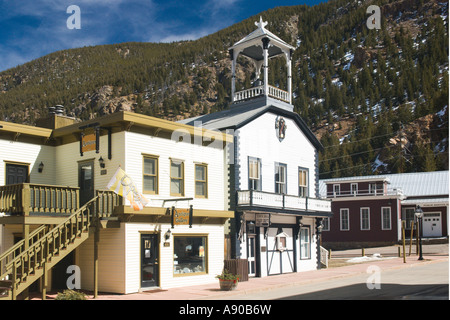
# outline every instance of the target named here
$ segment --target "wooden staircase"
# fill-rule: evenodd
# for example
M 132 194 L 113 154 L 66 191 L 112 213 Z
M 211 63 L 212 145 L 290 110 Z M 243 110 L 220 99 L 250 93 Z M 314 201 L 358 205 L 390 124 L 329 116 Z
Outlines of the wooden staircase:
M 54 228 L 50 230 L 44 225 L 40 227 L 31 233 L 26 241 L 21 240 L 0 256 L 0 299 L 9 300 L 15 300 L 19 294 L 29 287 L 32 283 L 41 278 L 46 279 L 47 272 L 66 256 L 75 249 L 88 238 L 94 229 L 99 227 L 98 195 L 97 195 L 65 220 Z M 42 290 L 46 290 L 45 286 Z M 44 279 L 44 286 L 46 282 Z

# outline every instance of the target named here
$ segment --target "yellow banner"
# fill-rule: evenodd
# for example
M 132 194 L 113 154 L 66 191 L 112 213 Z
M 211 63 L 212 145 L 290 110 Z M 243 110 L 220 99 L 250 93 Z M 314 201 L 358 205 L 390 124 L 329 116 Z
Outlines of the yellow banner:
M 129 200 L 134 210 L 138 211 L 143 209 L 148 202 L 146 198 L 142 194 L 138 192 L 136 187 L 132 179 L 119 167 L 114 175 L 109 182 L 107 186 L 108 189 L 113 191 L 117 194 Z

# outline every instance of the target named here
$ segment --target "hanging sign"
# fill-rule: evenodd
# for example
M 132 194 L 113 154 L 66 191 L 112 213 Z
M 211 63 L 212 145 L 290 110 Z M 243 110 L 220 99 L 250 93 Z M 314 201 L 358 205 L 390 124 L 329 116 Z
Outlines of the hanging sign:
M 256 214 L 255 217 L 255 225 L 258 227 L 269 227 L 270 225 L 270 214 Z
M 82 130 L 80 133 L 80 155 L 83 156 L 83 153 L 86 152 L 95 150 L 97 154 L 98 152 L 99 154 L 100 142 L 100 129 L 99 123 L 94 123 L 89 125 L 88 125 L 80 127 L 78 128 Z M 86 134 L 85 130 L 90 132 Z M 108 154 L 108 158 L 110 158 L 110 154 Z M 92 129 L 93 127 L 93 133 L 92 131 L 91 127 Z
M 193 210 L 192 205 L 187 209 L 183 209 L 172 207 L 172 228 L 176 225 L 189 225 L 190 229 L 192 226 L 192 214 Z
M 91 133 L 91 134 L 82 135 L 81 140 L 82 147 L 81 148 L 81 152 L 85 152 L 92 151 L 96 150 L 96 135 L 95 133 Z

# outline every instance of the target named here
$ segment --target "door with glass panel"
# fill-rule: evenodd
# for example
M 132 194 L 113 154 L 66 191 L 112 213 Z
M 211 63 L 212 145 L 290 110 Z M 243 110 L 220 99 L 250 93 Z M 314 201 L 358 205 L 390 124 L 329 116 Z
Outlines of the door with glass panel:
M 251 277 L 256 275 L 256 271 L 255 248 L 255 244 L 256 238 L 255 240 L 255 235 L 248 235 L 248 239 L 247 244 L 248 245 L 247 250 L 248 271 L 248 276 Z
M 141 234 L 141 287 L 150 287 L 159 286 L 159 261 L 158 238 L 158 234 Z
M 94 164 L 93 160 L 88 162 L 84 162 L 79 164 L 79 174 L 78 176 L 79 180 L 80 206 L 82 206 L 94 197 Z

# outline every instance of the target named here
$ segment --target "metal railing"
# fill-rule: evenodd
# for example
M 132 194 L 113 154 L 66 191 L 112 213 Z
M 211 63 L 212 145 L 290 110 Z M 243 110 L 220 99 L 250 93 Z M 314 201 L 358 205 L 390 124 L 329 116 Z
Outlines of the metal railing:
M 322 199 L 306 197 L 300 197 L 291 195 L 279 194 L 253 190 L 245 190 L 243 191 L 237 191 L 236 200 L 237 206 L 254 206 L 269 207 L 283 209 L 311 211 L 330 212 L 331 210 L 331 201 Z
M 71 215 L 79 209 L 79 188 L 25 183 L 19 184 L 0 186 L 0 212 L 15 215 L 22 215 L 26 216 L 31 214 Z

